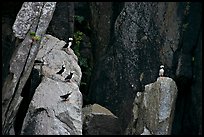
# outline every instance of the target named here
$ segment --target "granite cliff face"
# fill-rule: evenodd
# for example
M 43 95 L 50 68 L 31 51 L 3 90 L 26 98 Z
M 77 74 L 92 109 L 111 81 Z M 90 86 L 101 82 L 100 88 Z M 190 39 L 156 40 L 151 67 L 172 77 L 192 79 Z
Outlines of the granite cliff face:
M 37 55 L 35 60 L 41 61 L 43 64 L 35 64 L 33 70 L 33 77 L 32 81 L 38 79 L 34 77 L 42 77 L 39 83 L 31 82 L 31 88 L 35 88 L 32 85 L 39 84 L 35 90 L 30 103 L 28 107 L 28 111 L 24 120 L 21 134 L 26 135 L 82 135 L 82 95 L 79 90 L 79 86 L 82 74 L 81 75 L 81 70 L 77 63 L 78 59 L 72 50 L 73 49 L 65 50 L 67 51 L 61 50 L 66 43 L 50 35 L 45 35 L 40 46 L 40 49 Z M 64 101 L 59 97 L 68 93 L 71 93 L 67 101 Z M 73 72 L 73 76 L 70 82 L 65 82 L 65 78 L 71 73 L 69 72 Z M 65 71 L 60 75 L 55 73 L 62 69 L 62 65 L 66 66 L 65 67 Z M 30 96 L 25 93 L 23 98 L 29 98 Z M 21 108 L 23 110 L 23 103 Z
M 3 64 L 2 107 L 2 134 L 55 134 L 59 135 L 78 134 L 129 134 L 133 135 L 154 134 L 191 134 L 193 135 L 202 134 L 202 82 L 202 27 L 201 23 L 202 11 L 202 5 L 198 2 L 109 2 L 106 3 L 102 2 L 35 2 L 15 3 L 9 2 L 4 4 L 4 9 L 2 23 Z M 68 102 L 60 102 L 59 96 L 71 90 L 73 94 Z M 61 49 L 73 34 L 75 39 L 70 50 Z M 64 83 L 64 78 L 71 71 L 75 72 L 71 83 Z M 159 79 L 158 71 L 161 64 L 165 66 L 164 80 Z M 104 116 L 92 114 L 96 111 L 108 109 L 112 114 L 111 116 L 104 112 Z M 168 110 L 168 118 L 161 120 L 159 119 L 164 110 Z M 61 75 L 56 74 L 65 62 L 66 71 Z M 115 132 L 110 132 L 106 125 L 108 120 L 112 120 L 114 124 L 109 127 Z M 95 103 L 99 105 L 85 106 L 84 109 L 91 108 L 89 112 L 83 110 L 81 106 Z M 164 95 L 172 98 L 172 103 L 168 99 L 162 101 Z M 84 113 L 87 117 L 84 123 L 81 119 Z M 42 39 L 37 40 L 31 34 L 31 32 Z M 82 38 L 78 35 L 78 31 L 86 35 Z M 89 65 L 86 64 L 83 59 L 89 60 Z M 35 63 L 36 59 L 42 63 Z M 81 40 L 81 44 L 75 44 Z M 113 128 L 116 124 L 119 128 Z M 159 86 L 158 83 L 164 83 Z M 16 7 L 12 9 L 8 7 Z M 172 93 L 171 97 L 168 93 Z M 151 103 L 155 104 L 153 107 Z
M 19 108 L 19 105 L 22 100 L 21 93 L 28 79 L 31 72 L 33 66 L 34 60 L 38 52 L 41 39 L 34 39 L 34 37 L 31 37 L 30 32 L 34 32 L 36 37 L 40 38 L 44 35 L 51 19 L 55 8 L 55 2 L 47 3 L 40 3 L 42 2 L 35 3 L 29 2 L 25 2 L 22 6 L 20 11 L 18 13 L 15 21 L 12 28 L 14 35 L 16 38 L 15 44 L 16 48 L 13 54 L 9 63 L 9 74 L 6 79 L 3 86 L 2 91 L 2 134 L 14 134 L 14 125 L 15 117 Z
M 149 84 L 145 86 L 145 91 L 143 92 L 137 92 L 133 105 L 132 114 L 132 119 L 129 124 L 125 134 L 134 135 L 134 134 L 139 135 L 169 135 L 171 134 L 172 124 L 174 118 L 175 104 L 177 97 L 177 87 L 175 81 L 174 82 L 171 78 L 165 77 L 159 77 L 156 82 L 152 83 Z
M 89 96 L 90 100 L 108 108 L 117 116 L 121 119 L 122 127 L 125 131 L 130 120 L 131 111 L 133 107 L 132 104 L 137 93 L 143 91 L 145 85 L 153 82 L 157 79 L 159 67 L 162 63 L 165 67 L 165 75 L 174 79 L 178 87 L 178 97 L 176 103 L 175 118 L 172 130 L 172 134 L 198 134 L 201 126 L 199 120 L 201 117 L 201 83 L 198 91 L 194 90 L 196 83 L 194 82 L 201 78 L 200 76 L 196 77 L 197 73 L 201 73 L 201 62 L 199 66 L 198 65 L 202 59 L 198 57 L 200 54 L 198 50 L 202 41 L 199 37 L 202 35 L 201 30 L 201 22 L 202 8 L 200 3 L 158 2 L 160 3 L 142 2 L 126 2 L 121 5 L 121 10 L 117 16 L 116 20 L 110 20 L 113 21 L 111 28 L 115 28 L 110 31 L 110 38 L 108 46 L 104 46 L 103 51 L 105 51 L 104 55 L 100 57 L 94 67 L 89 92 Z M 98 39 L 103 36 L 98 32 Z M 105 17 L 101 16 L 100 20 L 105 20 Z M 190 124 L 194 125 L 192 130 Z M 190 116 L 190 121 L 186 118 Z M 199 91 L 200 98 L 197 96 Z M 112 7 L 114 7 L 114 3 L 112 3 Z M 109 26 L 108 22 L 105 26 Z M 194 117 L 195 113 L 198 117 Z M 190 105 L 191 110 L 188 109 Z

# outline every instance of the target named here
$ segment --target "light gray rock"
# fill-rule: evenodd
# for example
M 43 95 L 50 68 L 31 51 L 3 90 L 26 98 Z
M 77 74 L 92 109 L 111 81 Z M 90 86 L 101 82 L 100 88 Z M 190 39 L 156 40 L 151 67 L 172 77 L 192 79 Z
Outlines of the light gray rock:
M 83 108 L 83 135 L 119 135 L 121 131 L 119 124 L 118 118 L 107 109 L 103 107 L 98 104 L 92 104 L 94 105 L 90 105 Z
M 43 36 L 46 31 L 55 9 L 55 3 L 40 3 L 31 2 L 27 3 L 24 3 L 16 18 L 16 21 L 14 22 L 13 29 L 14 35 L 18 38 L 24 41 L 20 42 L 16 50 L 12 56 L 10 63 L 9 71 L 10 71 L 9 75 L 5 81 L 2 92 L 2 128 L 3 126 L 2 133 L 5 134 L 13 134 L 13 125 L 19 106 L 20 102 L 22 101 L 22 97 L 20 95 L 24 87 L 33 67 L 34 60 L 37 54 L 39 48 L 40 40 L 33 42 L 29 33 L 27 32 L 30 30 L 34 32 L 39 36 Z M 41 10 L 41 12 L 37 13 L 38 10 Z
M 80 82 L 82 74 L 81 70 L 78 64 L 78 59 L 71 48 L 68 50 L 61 50 L 64 45 L 67 44 L 63 41 L 60 41 L 60 40 L 50 35 L 46 35 L 43 39 L 40 48 L 40 50 L 37 55 L 36 60 L 39 60 L 43 62 L 44 64 L 42 67 L 43 75 L 46 75 L 44 76 L 49 77 L 56 80 L 57 81 L 64 81 L 65 77 L 71 73 L 69 72 L 74 72 L 73 76 L 71 80 L 73 82 L 78 85 L 80 85 Z M 63 63 L 65 66 L 66 71 L 60 75 L 56 74 L 62 67 Z
M 40 36 L 41 36 L 43 29 L 39 29 L 40 28 L 45 28 L 46 25 L 47 27 L 47 22 L 49 25 L 50 20 L 47 20 L 45 19 L 50 17 L 47 15 L 51 15 L 54 13 L 52 12 L 55 8 L 56 2 L 24 2 L 21 9 L 17 15 L 17 17 L 14 23 L 13 27 L 13 31 L 14 35 L 20 39 L 25 39 L 26 35 L 30 29 L 35 28 L 35 27 L 31 26 L 36 23 L 33 23 L 39 20 L 36 18 L 40 17 L 41 18 L 38 24 L 38 30 L 36 33 L 37 34 Z M 35 32 L 35 29 L 32 31 Z
M 40 50 L 37 55 L 36 60 L 39 60 L 43 62 L 42 67 L 39 67 L 39 64 L 37 64 L 33 67 L 36 69 L 43 75 L 42 80 L 37 88 L 29 106 L 28 112 L 26 115 L 23 125 L 21 134 L 26 135 L 82 135 L 82 95 L 79 89 L 79 85 L 82 75 L 81 70 L 77 63 L 77 58 L 72 49 L 67 50 L 67 52 L 61 49 L 66 43 L 50 35 L 45 35 L 40 46 Z M 72 92 L 68 100 L 64 102 L 59 96 Z M 73 71 L 73 76 L 70 82 L 65 82 L 64 79 L 71 71 Z M 63 63 L 65 64 L 65 71 L 62 75 L 56 74 L 61 68 Z
M 171 129 L 174 116 L 175 104 L 176 99 L 177 95 L 177 87 L 175 83 L 171 78 L 165 77 L 159 77 L 156 82 L 149 84 L 145 86 L 145 91 L 141 93 L 138 93 L 135 99 L 133 107 L 133 114 L 132 123 L 131 121 L 127 130 L 126 129 L 126 134 L 132 134 L 149 135 L 147 134 L 154 135 L 167 135 L 171 134 Z

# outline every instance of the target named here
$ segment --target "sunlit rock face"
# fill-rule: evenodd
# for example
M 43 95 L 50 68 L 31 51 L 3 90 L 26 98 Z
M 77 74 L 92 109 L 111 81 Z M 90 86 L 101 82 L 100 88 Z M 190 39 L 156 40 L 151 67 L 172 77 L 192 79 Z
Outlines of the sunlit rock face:
M 133 109 L 132 114 L 133 112 L 132 122 L 130 122 L 129 126 L 126 131 L 126 134 L 147 135 L 169 135 L 171 134 L 172 124 L 174 116 L 175 104 L 177 96 L 177 87 L 175 83 L 171 78 L 165 77 L 159 77 L 156 82 L 152 83 L 149 84 L 145 86 L 145 91 L 143 92 L 138 92 L 134 102 L 133 105 Z
M 42 64 L 36 63 L 33 68 L 40 73 L 38 74 L 41 75 L 41 81 L 36 89 L 29 106 L 23 125 L 21 134 L 26 135 L 82 135 L 82 95 L 79 90 L 79 86 L 82 75 L 80 67 L 78 65 L 78 59 L 71 48 L 65 51 L 61 49 L 66 43 L 50 35 L 46 35 L 43 39 L 40 48 L 40 50 L 37 55 L 36 60 L 42 62 Z M 66 82 L 65 79 L 70 73 L 70 72 L 74 72 L 70 82 Z M 67 93 L 71 93 L 67 100 L 60 99 L 60 96 L 67 94 Z M 63 74 L 57 74 L 62 68 L 62 64 L 65 68 Z

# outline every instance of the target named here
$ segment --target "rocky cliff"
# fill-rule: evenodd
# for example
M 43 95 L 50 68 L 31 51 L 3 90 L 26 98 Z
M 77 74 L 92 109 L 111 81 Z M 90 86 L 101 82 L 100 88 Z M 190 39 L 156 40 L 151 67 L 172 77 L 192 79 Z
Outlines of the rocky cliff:
M 24 120 L 21 134 L 26 135 L 78 135 L 82 134 L 82 96 L 79 90 L 79 85 L 81 78 L 81 70 L 77 62 L 78 60 L 72 49 L 66 50 L 66 52 L 62 49 L 65 44 L 65 42 L 58 39 L 49 35 L 45 35 L 40 46 L 40 49 L 37 55 L 35 60 L 43 62 L 40 64 L 35 64 L 33 70 L 34 71 L 38 72 L 39 75 L 35 75 L 41 77 L 41 81 L 37 87 L 29 105 L 26 116 Z M 66 102 L 59 97 L 68 93 L 72 93 L 71 94 Z M 74 72 L 72 78 L 70 82 L 66 82 L 65 79 L 70 73 L 70 72 Z M 66 67 L 62 74 L 55 74 L 62 69 L 62 64 Z M 29 98 L 28 94 L 24 93 L 24 98 Z M 32 86 L 37 83 L 31 82 Z M 37 80 L 35 78 L 30 80 Z
M 108 46 L 104 47 L 105 53 L 98 61 L 95 65 L 92 76 L 89 92 L 89 96 L 90 100 L 108 108 L 117 116 L 121 119 L 122 126 L 125 131 L 130 120 L 131 111 L 133 107 L 132 104 L 137 93 L 138 92 L 144 91 L 144 86 L 155 81 L 158 76 L 158 69 L 160 64 L 164 64 L 165 68 L 165 75 L 174 79 L 178 87 L 178 97 L 176 103 L 175 118 L 173 122 L 172 134 L 198 134 L 200 127 L 199 120 L 201 117 L 201 89 L 201 83 L 199 90 L 195 91 L 193 88 L 195 83 L 193 81 L 200 78 L 194 76 L 201 72 L 201 64 L 195 68 L 195 65 L 203 59 L 199 58 L 195 58 L 201 54 L 197 52 L 200 48 L 198 43 L 203 42 L 199 38 L 201 34 L 201 24 L 202 8 L 200 3 L 160 2 L 156 3 L 146 2 L 125 2 L 121 9 L 121 11 L 113 23 L 113 31 L 110 31 L 112 38 L 109 42 Z M 101 20 L 105 19 L 105 17 L 101 16 Z M 200 94 L 200 99 L 198 99 L 198 94 Z M 192 110 L 189 110 L 189 106 L 191 106 Z M 191 124 L 194 125 L 192 130 Z M 198 117 L 194 117 L 195 113 Z M 114 8 L 114 3 L 111 4 Z M 103 26 L 108 26 L 108 23 Z M 104 36 L 100 35 L 99 38 Z
M 152 83 L 149 84 L 145 86 L 145 91 L 143 92 L 137 92 L 137 94 L 133 103 L 132 116 L 132 118 L 126 130 L 126 134 L 132 135 L 136 134 L 137 135 L 169 135 L 171 134 L 172 124 L 174 117 L 175 106 L 177 95 L 177 87 L 175 81 L 174 82 L 171 78 L 165 77 L 159 77 L 156 82 Z
M 39 2 L 35 3 L 29 2 L 19 3 L 5 2 L 2 23 L 3 60 L 2 111 L 2 134 L 54 134 L 58 135 L 95 134 L 127 134 L 131 135 L 160 134 L 202 134 L 202 81 L 202 17 L 202 5 L 198 2 L 83 2 Z M 67 43 L 69 38 L 73 36 L 74 40 L 70 49 L 61 48 Z M 61 100 L 60 96 L 69 92 L 72 91 L 71 97 L 67 100 Z M 164 65 L 164 78 L 159 78 L 159 65 Z M 65 77 L 73 71 L 73 77 L 70 82 L 65 82 Z M 57 74 L 60 70 L 64 70 L 61 74 Z M 107 121 L 113 121 L 110 126 Z
M 55 2 L 47 3 L 40 3 L 42 2 L 34 3 L 30 2 L 25 2 L 22 6 L 20 11 L 18 13 L 15 21 L 12 28 L 14 35 L 16 38 L 15 44 L 16 48 L 13 54 L 9 63 L 9 74 L 6 79 L 3 86 L 2 91 L 2 134 L 14 134 L 14 125 L 15 117 L 19 107 L 19 105 L 22 100 L 21 93 L 31 72 L 33 66 L 34 60 L 39 49 L 39 46 L 41 39 L 45 33 L 53 14 L 55 7 Z M 34 36 L 30 36 L 31 32 L 36 34 Z

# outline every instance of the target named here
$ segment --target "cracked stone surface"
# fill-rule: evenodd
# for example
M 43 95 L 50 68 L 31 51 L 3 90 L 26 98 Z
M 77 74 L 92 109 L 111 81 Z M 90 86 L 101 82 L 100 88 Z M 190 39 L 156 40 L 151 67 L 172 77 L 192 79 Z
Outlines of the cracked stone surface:
M 82 135 L 82 95 L 79 89 L 79 85 L 82 75 L 80 67 L 78 65 L 77 60 L 78 60 L 72 49 L 70 49 L 65 51 L 61 49 L 66 43 L 50 35 L 46 35 L 43 39 L 36 60 L 39 60 L 43 62 L 42 68 L 37 64 L 34 66 L 43 76 L 42 80 L 38 87 L 36 88 L 35 93 L 31 102 L 23 124 L 22 133 L 20 134 L 27 135 Z M 71 82 L 65 82 L 64 79 L 71 71 L 74 73 Z M 67 101 L 63 101 L 59 96 L 66 94 L 72 92 Z M 64 64 L 66 69 L 62 75 L 56 74 L 61 68 L 62 64 Z
M 35 27 L 37 26 L 31 26 L 37 21 L 39 21 L 36 18 L 40 17 L 37 30 L 36 35 L 41 36 L 41 34 L 44 34 L 44 29 L 39 29 L 41 28 L 45 28 L 50 21 L 45 19 L 54 13 L 52 12 L 55 8 L 56 2 L 24 2 L 18 14 L 13 26 L 13 31 L 14 35 L 20 39 L 25 39 L 26 36 L 29 30 L 33 30 L 31 31 L 35 32 Z
M 93 71 L 93 77 L 91 81 L 89 93 L 89 97 L 92 101 L 100 104 L 112 111 L 121 120 L 123 130 L 124 132 L 130 120 L 133 102 L 137 92 L 141 92 L 144 91 L 144 86 L 156 80 L 158 76 L 158 68 L 162 63 L 165 67 L 165 76 L 172 77 L 174 76 L 174 68 L 176 65 L 174 61 L 175 53 L 174 51 L 178 50 L 181 36 L 180 29 L 183 17 L 182 14 L 177 14 L 180 7 L 179 3 L 161 2 L 157 3 L 153 2 L 125 2 L 123 7 L 113 26 L 114 31 L 110 36 L 114 35 L 114 42 L 111 42 L 106 50 L 106 54 L 97 64 Z
M 35 32 L 39 36 L 44 36 L 55 9 L 55 2 L 43 2 L 24 2 L 17 16 L 12 28 L 14 35 L 17 39 L 15 43 L 16 48 L 11 58 L 10 62 L 9 71 L 9 75 L 5 82 L 3 86 L 2 93 L 2 130 L 2 134 L 8 134 L 12 135 L 16 133 L 14 133 L 14 124 L 16 115 L 22 100 L 21 93 L 28 79 L 30 74 L 33 67 L 34 60 L 37 54 L 41 39 L 35 42 L 34 43 L 31 39 L 30 33 L 28 33 L 29 30 Z M 23 40 L 17 40 L 21 38 Z
M 133 104 L 133 115 L 132 122 L 130 122 L 129 127 L 130 130 L 126 132 L 127 134 L 146 135 L 167 135 L 171 134 L 171 129 L 174 116 L 175 104 L 177 96 L 177 87 L 173 79 L 166 77 L 159 77 L 156 82 L 152 83 L 149 84 L 145 86 L 145 91 L 137 94 L 140 96 L 136 96 L 135 100 Z

